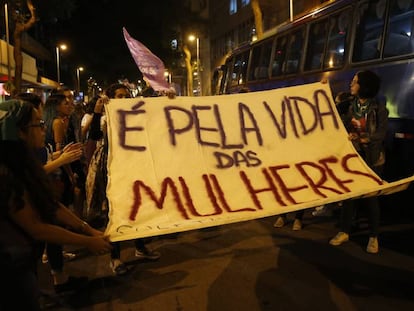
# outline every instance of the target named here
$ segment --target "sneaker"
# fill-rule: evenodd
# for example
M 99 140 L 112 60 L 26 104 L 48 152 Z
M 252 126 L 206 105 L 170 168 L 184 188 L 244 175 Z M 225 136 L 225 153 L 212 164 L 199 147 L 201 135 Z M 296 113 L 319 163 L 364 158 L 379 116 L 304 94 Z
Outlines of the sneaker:
M 314 211 L 312 211 L 312 215 L 316 217 L 317 216 L 321 216 L 325 215 L 327 211 L 327 207 L 324 205 L 320 205 L 322 206 L 318 206 L 314 208 Z
M 348 234 L 344 232 L 339 232 L 338 234 L 329 241 L 329 244 L 334 246 L 338 246 L 345 242 L 347 242 L 349 239 L 349 234 Z
M 86 277 L 74 277 L 70 276 L 65 283 L 57 284 L 54 285 L 54 289 L 57 294 L 64 292 L 77 290 L 83 286 L 88 282 L 88 278 Z
M 160 258 L 160 254 L 159 252 L 150 250 L 145 247 L 143 247 L 143 248 L 135 250 L 135 257 L 136 257 L 139 259 L 158 260 Z
M 366 251 L 369 253 L 374 254 L 378 253 L 379 250 L 378 241 L 377 237 L 370 237 L 367 246 Z
M 279 216 L 273 226 L 276 228 L 280 228 L 284 226 L 285 222 L 284 223 L 284 218 L 281 216 Z
M 48 257 L 46 253 L 43 253 L 42 255 L 42 259 L 41 259 L 43 264 L 49 263 L 48 262 Z
M 295 219 L 293 223 L 292 230 L 294 231 L 298 231 L 302 229 L 302 223 L 300 219 Z
M 112 271 L 115 275 L 120 276 L 124 275 L 128 272 L 128 268 L 127 267 L 121 260 L 117 259 L 114 259 L 110 261 L 110 267 Z
M 63 257 L 65 261 L 71 261 L 75 259 L 76 259 L 77 255 L 73 253 L 65 251 L 63 251 Z

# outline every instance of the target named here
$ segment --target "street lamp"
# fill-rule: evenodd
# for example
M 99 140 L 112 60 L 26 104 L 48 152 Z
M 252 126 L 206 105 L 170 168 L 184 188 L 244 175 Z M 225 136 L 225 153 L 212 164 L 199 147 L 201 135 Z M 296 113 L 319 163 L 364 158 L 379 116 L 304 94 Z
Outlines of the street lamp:
M 11 71 L 10 54 L 10 50 L 9 43 L 10 45 L 9 34 L 9 27 L 8 8 L 8 3 L 4 4 L 5 17 L 6 33 L 7 54 L 7 60 L 8 76 L 8 80 L 9 84 L 11 80 Z
M 60 86 L 60 50 L 66 50 L 67 48 L 68 47 L 64 44 L 59 44 L 61 45 L 56 46 L 56 55 L 57 73 L 57 81 Z
M 78 67 L 76 68 L 77 84 L 77 91 L 76 89 L 78 96 L 80 92 L 80 72 L 84 70 L 84 68 L 82 67 Z
M 198 36 L 197 37 L 194 35 L 190 35 L 188 39 L 191 41 L 197 40 L 196 41 L 196 56 L 197 74 L 197 82 L 198 80 L 197 87 L 197 92 L 200 97 L 202 94 L 201 76 L 200 73 L 200 40 Z
M 164 76 L 168 83 L 170 84 L 172 83 L 171 79 L 172 80 L 171 74 L 167 69 L 164 73 Z

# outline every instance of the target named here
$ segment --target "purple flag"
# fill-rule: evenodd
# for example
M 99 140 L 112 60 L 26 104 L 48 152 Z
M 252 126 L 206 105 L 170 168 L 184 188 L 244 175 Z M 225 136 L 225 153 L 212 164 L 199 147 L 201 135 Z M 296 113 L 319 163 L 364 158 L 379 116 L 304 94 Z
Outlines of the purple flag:
M 164 76 L 165 68 L 163 62 L 155 55 L 144 45 L 137 40 L 131 37 L 127 31 L 124 26 L 123 31 L 125 40 L 132 56 L 139 69 L 152 88 L 157 91 L 170 91 L 171 89 Z

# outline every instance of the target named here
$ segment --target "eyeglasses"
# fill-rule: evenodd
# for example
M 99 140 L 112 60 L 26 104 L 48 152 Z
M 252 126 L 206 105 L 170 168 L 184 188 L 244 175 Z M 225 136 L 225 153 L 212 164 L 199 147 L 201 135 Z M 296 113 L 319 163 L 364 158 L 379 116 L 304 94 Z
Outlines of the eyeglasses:
M 38 127 L 42 129 L 45 129 L 46 128 L 45 121 L 43 120 L 39 120 L 39 123 L 37 124 L 30 124 L 25 127 Z

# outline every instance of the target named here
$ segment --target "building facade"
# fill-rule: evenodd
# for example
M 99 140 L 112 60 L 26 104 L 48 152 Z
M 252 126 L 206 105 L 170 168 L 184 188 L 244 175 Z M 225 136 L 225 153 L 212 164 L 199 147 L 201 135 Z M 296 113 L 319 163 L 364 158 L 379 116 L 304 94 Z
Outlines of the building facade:
M 39 44 L 29 36 L 25 34 L 22 41 L 23 70 L 22 75 L 22 91 L 31 90 L 29 91 L 34 92 L 43 97 L 46 92 L 58 87 L 58 83 L 57 82 L 42 76 L 39 72 L 40 63 L 46 60 L 51 61 L 49 55 L 43 55 L 44 49 L 35 49 Z M 10 94 L 9 86 L 11 81 L 13 81 L 15 75 L 14 46 L 8 43 L 4 40 L 0 40 L 0 100 L 5 100 Z

